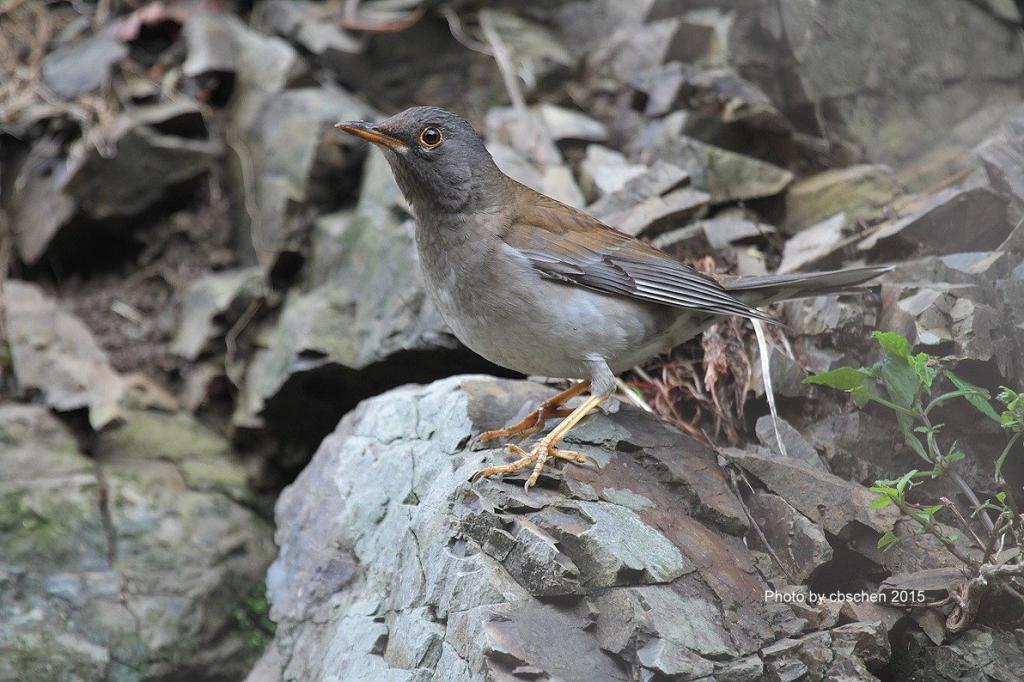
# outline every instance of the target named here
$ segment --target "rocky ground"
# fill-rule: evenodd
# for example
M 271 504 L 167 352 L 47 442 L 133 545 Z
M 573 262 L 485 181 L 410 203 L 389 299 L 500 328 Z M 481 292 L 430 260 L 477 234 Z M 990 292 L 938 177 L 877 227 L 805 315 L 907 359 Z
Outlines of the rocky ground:
M 922 467 L 898 421 L 878 404 L 862 410 L 840 392 L 801 383 L 808 374 L 871 364 L 880 357 L 870 331 L 891 330 L 990 393 L 1024 386 L 1024 67 L 1021 6 L 1009 0 L 862 0 L 856 3 L 783 0 L 325 1 L 7 2 L 0 10 L 0 680 L 352 679 L 1015 680 L 1024 664 L 1024 575 L 971 580 L 1020 565 L 1021 518 L 996 533 L 973 507 L 1006 491 L 1013 510 L 1024 504 L 1024 458 L 1018 441 L 994 480 L 993 467 L 1011 431 L 948 403 L 934 411 L 951 473 L 912 485 L 911 512 L 945 498 L 934 529 L 880 550 L 888 534 L 907 534 L 912 515 L 874 504 L 870 485 Z M 470 447 L 473 435 L 514 418 L 554 388 L 490 365 L 457 343 L 419 284 L 410 215 L 381 157 L 330 127 L 339 119 L 379 117 L 413 104 L 436 104 L 468 116 L 505 172 L 709 271 L 747 276 L 889 262 L 895 268 L 867 292 L 785 304 L 775 311 L 787 325 L 772 334 L 769 367 L 781 415 L 782 455 L 768 414 L 754 334 L 735 320 L 624 377 L 634 396 L 587 420 L 570 438 L 601 465 L 550 470 L 528 495 L 518 479 L 467 483 L 469 472 L 504 455 Z M 915 607 L 832 601 L 810 604 L 807 595 L 862 591 L 873 594 L 921 589 L 928 599 Z

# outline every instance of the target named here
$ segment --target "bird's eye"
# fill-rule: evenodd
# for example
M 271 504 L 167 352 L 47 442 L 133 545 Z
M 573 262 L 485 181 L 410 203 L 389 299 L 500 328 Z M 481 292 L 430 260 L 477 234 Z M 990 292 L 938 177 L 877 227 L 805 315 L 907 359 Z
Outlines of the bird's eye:
M 426 127 L 421 132 L 419 140 L 422 145 L 427 148 L 434 148 L 442 142 L 443 136 L 440 130 L 435 127 Z

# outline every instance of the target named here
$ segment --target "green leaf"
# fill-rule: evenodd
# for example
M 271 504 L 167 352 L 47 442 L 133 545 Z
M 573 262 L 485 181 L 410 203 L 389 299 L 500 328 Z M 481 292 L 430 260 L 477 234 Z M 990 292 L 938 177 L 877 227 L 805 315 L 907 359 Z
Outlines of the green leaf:
M 953 373 L 947 370 L 945 374 L 956 387 L 965 393 L 964 398 L 983 414 L 997 423 L 1001 422 L 1000 416 L 994 409 L 989 402 L 989 392 L 959 377 Z
M 923 352 L 909 358 L 909 362 L 913 369 L 927 389 L 931 389 L 934 380 L 939 372 L 938 368 L 930 365 L 929 362 L 934 358 Z
M 911 346 L 908 340 L 902 336 L 896 333 L 875 331 L 872 335 L 883 349 L 887 355 L 904 360 L 908 360 Z
M 869 373 L 852 368 L 845 367 L 807 377 L 802 383 L 827 386 L 838 390 L 853 391 L 862 388 L 867 380 L 871 378 Z
M 893 402 L 905 408 L 909 408 L 914 404 L 918 391 L 922 385 L 921 380 L 915 371 L 906 361 L 893 357 L 887 357 L 882 362 L 880 368 L 880 375 L 889 395 Z
M 874 493 L 891 497 L 898 497 L 899 493 L 896 488 L 885 485 L 876 485 L 869 488 L 869 491 Z M 880 484 L 884 482 L 879 481 Z
M 1002 385 L 998 398 L 1006 406 L 1006 410 L 1000 415 L 1000 424 L 1004 428 L 1017 433 L 1024 431 L 1024 394 L 1020 394 Z
M 897 482 L 895 486 L 898 494 L 902 496 L 909 482 L 919 471 L 915 469 L 903 475 Z
M 996 498 L 1000 503 L 1004 503 L 1005 504 L 1007 498 L 1007 494 L 1005 491 L 1001 491 L 996 494 Z
M 907 415 L 897 414 L 897 420 L 903 434 L 905 442 L 915 453 L 927 462 L 932 463 L 933 460 L 928 451 L 917 436 L 912 432 L 913 422 Z
M 931 517 L 940 510 L 944 508 L 944 504 L 938 504 L 934 505 L 923 506 L 920 511 L 930 518 Z
M 898 542 L 899 538 L 892 531 L 888 531 L 881 536 L 882 537 L 878 540 L 877 547 L 879 549 L 884 549 Z
M 882 509 L 887 507 L 894 503 L 893 502 L 892 498 L 887 495 L 881 495 L 878 497 L 869 504 L 869 509 Z

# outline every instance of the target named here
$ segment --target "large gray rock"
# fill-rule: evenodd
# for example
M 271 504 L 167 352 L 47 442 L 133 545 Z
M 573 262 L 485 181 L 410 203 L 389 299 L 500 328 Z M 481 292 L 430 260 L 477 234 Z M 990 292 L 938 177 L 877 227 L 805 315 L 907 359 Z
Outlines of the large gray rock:
M 270 526 L 249 509 L 254 502 L 245 491 L 243 466 L 231 458 L 226 441 L 185 417 L 151 412 L 130 412 L 120 427 L 103 435 L 94 447 L 95 459 L 84 456 L 65 427 L 43 407 L 10 404 L 0 407 L 0 565 L 0 680 L 134 680 L 195 678 L 236 679 L 244 673 L 255 653 L 253 637 L 262 633 L 241 628 L 237 617 L 248 610 L 247 601 L 261 589 L 263 572 L 271 557 Z
M 596 457 L 600 467 L 548 468 L 537 487 L 524 494 L 521 476 L 469 484 L 468 476 L 484 463 L 502 460 L 502 450 L 473 451 L 466 446 L 474 433 L 506 422 L 552 389 L 478 376 L 459 376 L 424 387 L 404 387 L 362 403 L 324 441 L 310 465 L 280 497 L 276 512 L 280 553 L 267 578 L 273 619 L 279 624 L 274 642 L 249 680 L 330 679 L 485 680 L 525 676 L 577 680 L 624 680 L 639 677 L 689 679 L 721 673 L 721 679 L 760 679 L 771 643 L 800 632 L 801 624 L 786 605 L 764 603 L 766 585 L 742 539 L 748 521 L 709 449 L 632 408 L 593 416 L 572 432 L 566 444 Z M 833 655 L 863 672 L 859 650 Z M 826 648 L 833 636 L 823 632 Z
M 1020 99 L 1019 79 L 1024 73 L 1024 60 L 1013 37 L 1014 27 L 994 17 L 977 3 L 954 0 L 868 0 L 858 3 L 757 0 L 746 2 L 659 3 L 665 12 L 680 13 L 680 6 L 691 11 L 682 18 L 716 27 L 726 48 L 724 58 L 744 76 L 761 86 L 784 113 L 806 111 L 809 106 L 819 113 L 823 129 L 808 131 L 854 143 L 870 161 L 895 164 L 931 147 L 957 123 L 984 108 L 1012 104 Z M 711 12 L 694 5 L 716 5 Z

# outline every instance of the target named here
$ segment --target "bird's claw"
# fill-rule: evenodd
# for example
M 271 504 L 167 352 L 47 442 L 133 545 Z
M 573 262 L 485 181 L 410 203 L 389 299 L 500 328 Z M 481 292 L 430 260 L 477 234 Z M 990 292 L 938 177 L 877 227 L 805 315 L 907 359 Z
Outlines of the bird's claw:
M 514 444 L 507 444 L 504 450 L 518 457 L 517 461 L 504 465 L 491 466 L 476 472 L 471 476 L 470 481 L 475 482 L 483 478 L 489 477 L 500 474 L 515 473 L 533 465 L 533 469 L 531 474 L 524 484 L 524 489 L 528 492 L 530 487 L 534 486 L 542 473 L 544 465 L 548 459 L 552 457 L 565 460 L 577 464 L 595 463 L 594 459 L 588 455 L 573 451 L 560 449 L 543 440 L 528 452 Z

